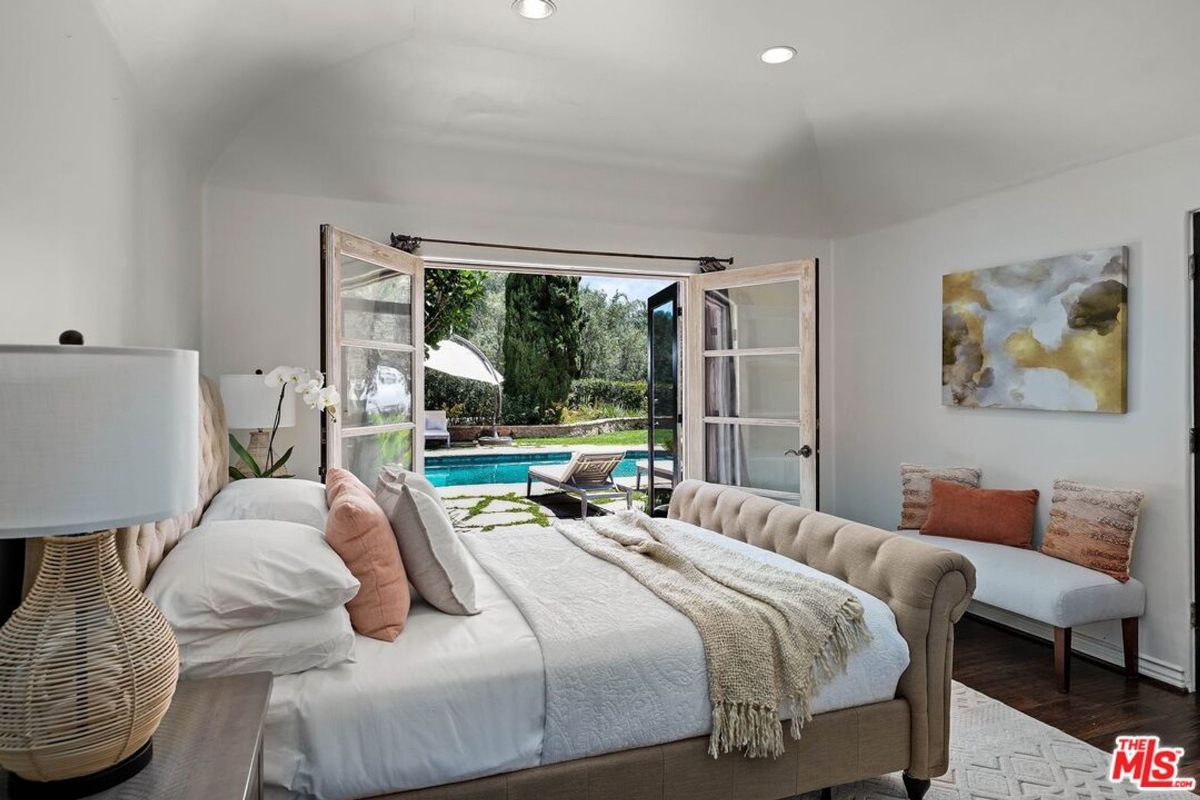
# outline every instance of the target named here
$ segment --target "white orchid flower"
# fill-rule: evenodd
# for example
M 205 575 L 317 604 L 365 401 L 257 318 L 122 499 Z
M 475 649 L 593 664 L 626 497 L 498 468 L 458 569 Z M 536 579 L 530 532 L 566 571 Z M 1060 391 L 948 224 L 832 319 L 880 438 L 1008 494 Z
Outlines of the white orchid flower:
M 268 387 L 277 388 L 287 385 L 296 386 L 307 383 L 311 378 L 309 371 L 301 367 L 287 366 L 279 366 L 274 369 L 265 377 L 264 382 Z
M 287 376 L 294 369 L 286 366 L 279 366 L 269 372 L 264 378 L 264 382 L 267 387 L 274 388 L 278 388 L 284 385 L 287 381 Z
M 308 372 L 303 370 L 296 387 L 296 392 L 302 394 L 314 388 L 318 390 L 324 386 L 324 376 L 322 372 L 318 371 Z
M 340 395 L 335 385 L 330 385 L 319 390 L 319 401 L 323 409 L 330 414 L 331 417 L 336 417 L 336 415 L 340 401 Z
M 311 409 L 319 409 L 321 405 L 321 397 L 322 387 L 318 381 L 314 380 L 310 380 L 307 384 L 297 390 L 301 392 L 303 402 Z

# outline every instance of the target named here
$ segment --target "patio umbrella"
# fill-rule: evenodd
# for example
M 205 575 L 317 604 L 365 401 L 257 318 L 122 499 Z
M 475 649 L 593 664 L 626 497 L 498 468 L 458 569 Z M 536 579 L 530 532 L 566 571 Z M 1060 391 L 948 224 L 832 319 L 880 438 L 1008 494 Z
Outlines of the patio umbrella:
M 497 401 L 493 421 L 493 436 L 498 435 L 495 429 L 502 407 L 502 389 L 503 377 L 484 354 L 471 342 L 453 333 L 449 338 L 444 340 L 431 348 L 424 362 L 426 368 L 474 381 L 480 381 L 497 387 Z

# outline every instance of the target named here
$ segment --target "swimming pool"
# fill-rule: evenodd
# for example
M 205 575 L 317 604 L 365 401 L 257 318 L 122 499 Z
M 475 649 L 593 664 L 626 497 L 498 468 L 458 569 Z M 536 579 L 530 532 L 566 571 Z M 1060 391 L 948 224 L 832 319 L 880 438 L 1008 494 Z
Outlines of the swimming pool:
M 567 451 L 551 452 L 533 452 L 526 453 L 504 453 L 473 455 L 440 455 L 428 452 L 425 459 L 425 476 L 436 487 L 502 483 L 525 483 L 529 467 L 537 465 L 564 464 L 570 460 L 571 453 Z M 626 457 L 618 466 L 614 473 L 616 477 L 634 477 L 636 473 L 636 462 L 648 458 L 646 449 L 627 450 Z

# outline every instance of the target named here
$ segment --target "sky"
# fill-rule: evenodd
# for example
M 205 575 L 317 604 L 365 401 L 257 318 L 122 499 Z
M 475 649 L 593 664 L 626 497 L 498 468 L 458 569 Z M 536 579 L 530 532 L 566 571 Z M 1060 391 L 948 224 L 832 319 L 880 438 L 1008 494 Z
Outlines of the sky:
M 582 286 L 602 291 L 611 297 L 620 291 L 631 299 L 638 299 L 645 300 L 653 294 L 669 285 L 672 281 L 666 281 L 619 277 L 602 277 L 584 276 L 581 282 Z

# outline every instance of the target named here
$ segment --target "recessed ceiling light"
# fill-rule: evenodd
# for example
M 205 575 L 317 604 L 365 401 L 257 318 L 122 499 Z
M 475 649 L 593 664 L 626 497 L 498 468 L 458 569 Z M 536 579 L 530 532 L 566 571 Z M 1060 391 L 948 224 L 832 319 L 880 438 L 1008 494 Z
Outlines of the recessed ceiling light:
M 547 18 L 556 12 L 556 5 L 550 0 L 514 0 L 512 7 L 519 15 L 527 19 L 538 20 Z
M 797 53 L 795 48 L 788 46 L 774 46 L 766 49 L 761 55 L 761 60 L 768 64 L 781 64 L 791 60 Z

